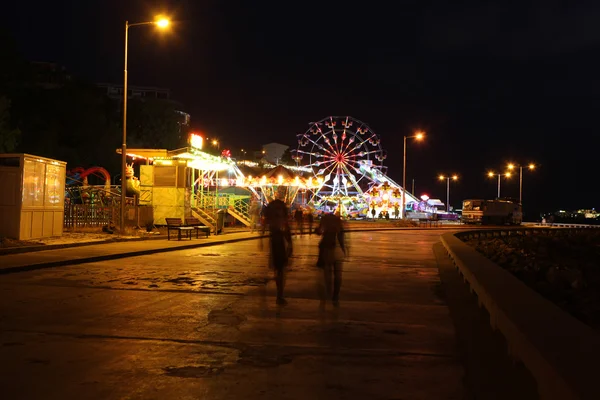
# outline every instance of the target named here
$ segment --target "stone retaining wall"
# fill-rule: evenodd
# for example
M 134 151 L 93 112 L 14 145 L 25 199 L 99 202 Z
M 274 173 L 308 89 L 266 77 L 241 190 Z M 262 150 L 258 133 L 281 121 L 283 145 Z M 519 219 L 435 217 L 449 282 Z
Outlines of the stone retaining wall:
M 597 381 L 600 358 L 600 337 L 596 332 L 532 290 L 510 273 L 491 261 L 463 242 L 456 236 L 533 234 L 537 231 L 547 233 L 548 229 L 521 229 L 491 230 L 442 234 L 442 242 L 448 254 L 470 287 L 477 295 L 480 306 L 483 305 L 489 311 L 491 328 L 500 330 L 507 342 L 510 355 L 524 364 L 536 379 L 540 396 L 543 400 L 600 399 L 600 386 Z

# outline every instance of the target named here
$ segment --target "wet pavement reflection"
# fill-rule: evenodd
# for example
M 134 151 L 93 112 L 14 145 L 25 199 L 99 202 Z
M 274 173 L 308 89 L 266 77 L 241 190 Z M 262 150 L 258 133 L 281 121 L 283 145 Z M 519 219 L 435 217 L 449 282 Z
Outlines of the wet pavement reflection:
M 316 266 L 318 236 L 294 237 L 294 249 L 286 285 L 287 306 L 276 306 L 272 273 L 267 267 L 267 246 L 259 240 L 8 275 L 0 277 L 0 320 L 3 329 L 0 338 L 0 380 L 10 398 L 75 398 L 85 391 L 85 399 L 135 398 L 274 399 L 336 398 L 355 399 L 453 399 L 462 397 L 462 367 L 456 353 L 454 331 L 444 300 L 439 294 L 439 275 L 431 247 L 439 238 L 438 231 L 355 232 L 349 235 L 350 253 L 345 261 L 339 308 L 321 302 L 316 288 L 322 273 Z

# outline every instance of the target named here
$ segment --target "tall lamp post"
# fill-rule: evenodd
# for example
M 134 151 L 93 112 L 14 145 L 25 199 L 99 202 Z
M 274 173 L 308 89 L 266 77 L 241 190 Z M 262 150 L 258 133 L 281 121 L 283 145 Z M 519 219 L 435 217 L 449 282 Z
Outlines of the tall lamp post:
M 507 169 L 512 170 L 516 168 L 519 168 L 519 201 L 522 205 L 522 193 L 523 173 L 523 169 L 524 167 L 520 165 L 516 166 L 517 165 L 510 163 L 512 164 L 508 164 Z M 533 170 L 535 169 L 535 165 L 531 162 L 527 167 L 528 169 Z
M 402 193 L 402 197 L 401 218 L 403 219 L 405 218 L 406 190 L 406 170 L 407 148 L 407 139 L 413 138 L 420 141 L 424 138 L 424 133 L 419 131 L 415 135 L 409 136 L 404 136 L 404 146 L 403 169 L 403 174 Z
M 121 235 L 124 233 L 125 225 L 126 199 L 126 172 L 127 150 L 126 142 L 127 136 L 127 112 L 128 90 L 128 32 L 130 27 L 146 25 L 154 25 L 162 29 L 168 27 L 170 22 L 167 18 L 160 17 L 153 21 L 143 22 L 130 24 L 128 21 L 125 21 L 125 34 L 124 57 L 124 74 L 123 97 L 123 121 L 122 144 L 121 153 L 122 151 L 121 180 L 121 205 L 120 228 Z
M 449 206 L 450 188 L 450 180 L 456 181 L 457 179 L 458 181 L 458 176 L 456 175 L 448 176 L 440 175 L 438 179 L 442 181 L 445 180 L 447 181 L 447 195 L 446 210 L 447 212 L 451 211 L 449 210 L 450 204 Z
M 510 172 L 506 172 L 505 174 L 497 174 L 493 172 L 488 172 L 488 177 L 492 177 L 497 176 L 498 178 L 498 193 L 497 197 L 500 198 L 501 188 L 501 177 L 504 176 L 507 178 L 510 178 L 511 174 Z

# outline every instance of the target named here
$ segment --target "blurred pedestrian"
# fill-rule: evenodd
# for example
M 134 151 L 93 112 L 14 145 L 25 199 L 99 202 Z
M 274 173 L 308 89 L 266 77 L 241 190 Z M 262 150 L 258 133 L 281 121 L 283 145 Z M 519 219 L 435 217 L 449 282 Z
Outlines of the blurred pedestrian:
M 310 208 L 307 208 L 306 217 L 306 219 L 308 223 L 308 229 L 309 235 L 312 235 L 313 231 L 312 226 L 313 226 L 314 218 L 312 211 Z
M 303 212 L 301 208 L 302 207 L 297 207 L 294 213 L 294 219 L 296 223 L 296 232 L 302 235 L 303 233 Z
M 257 200 L 253 200 L 250 207 L 251 232 L 252 233 L 256 230 L 258 230 L 258 223 L 259 225 L 261 211 L 260 204 Z
M 268 224 L 270 243 L 270 267 L 274 270 L 274 274 L 277 290 L 277 299 L 276 301 L 278 305 L 284 305 L 288 303 L 284 298 L 285 276 L 285 270 L 292 252 L 292 241 L 290 229 L 288 221 L 288 210 L 286 204 L 282 201 L 276 198 L 268 204 L 264 212 L 265 222 L 263 226 L 263 235 Z
M 342 270 L 343 260 L 347 253 L 347 247 L 345 241 L 344 226 L 339 214 L 326 214 L 322 216 L 317 232 L 322 236 L 319 246 L 319 254 L 317 263 L 317 267 L 322 268 L 324 279 L 321 291 L 321 300 L 325 301 L 330 298 L 334 306 L 339 306 L 339 297 L 342 281 Z

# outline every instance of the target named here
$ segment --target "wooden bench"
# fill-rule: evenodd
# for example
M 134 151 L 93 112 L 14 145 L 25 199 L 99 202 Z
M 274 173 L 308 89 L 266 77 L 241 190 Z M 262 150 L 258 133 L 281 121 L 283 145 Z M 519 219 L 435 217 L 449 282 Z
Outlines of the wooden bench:
M 182 232 L 185 232 L 186 236 L 191 240 L 191 232 L 195 230 L 195 228 L 190 226 L 183 226 L 180 218 L 165 218 L 166 224 L 167 224 L 168 240 L 170 240 L 170 231 L 178 231 L 178 240 L 181 240 L 182 236 Z
M 199 236 L 199 231 L 201 231 L 205 232 L 207 238 L 209 237 L 210 233 L 210 227 L 203 225 L 202 224 L 197 218 L 187 218 L 186 217 L 185 222 L 186 227 L 191 227 L 195 229 L 196 233 L 196 238 L 200 237 Z

